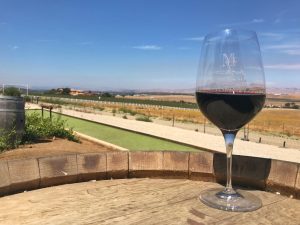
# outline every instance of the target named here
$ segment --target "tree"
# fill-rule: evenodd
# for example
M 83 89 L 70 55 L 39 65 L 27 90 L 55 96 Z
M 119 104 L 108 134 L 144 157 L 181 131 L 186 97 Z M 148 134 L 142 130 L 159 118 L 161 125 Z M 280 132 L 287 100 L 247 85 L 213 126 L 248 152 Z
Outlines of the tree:
M 110 98 L 111 97 L 115 97 L 110 93 L 106 92 L 102 94 L 101 93 L 101 97 L 106 97 Z
M 21 95 L 21 93 L 19 89 L 15 87 L 8 87 L 4 89 L 4 95 L 9 96 L 20 97 Z
M 47 94 L 57 94 L 57 90 L 55 89 L 51 89 L 51 90 L 44 92 Z
M 62 88 L 62 94 L 65 95 L 69 95 L 71 91 L 71 89 L 69 88 Z

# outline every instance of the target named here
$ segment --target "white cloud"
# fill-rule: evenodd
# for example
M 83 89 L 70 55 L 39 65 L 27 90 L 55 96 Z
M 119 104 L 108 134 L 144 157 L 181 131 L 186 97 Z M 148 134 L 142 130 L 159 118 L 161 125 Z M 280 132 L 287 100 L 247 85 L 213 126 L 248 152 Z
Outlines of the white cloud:
M 262 33 L 258 33 L 258 35 L 264 38 L 268 38 L 276 40 L 280 40 L 284 38 L 286 35 L 284 33 L 274 32 L 260 32 Z
M 250 22 L 255 23 L 260 23 L 264 22 L 264 19 L 259 18 L 259 19 L 256 18 L 254 19 Z
M 19 49 L 19 46 L 15 45 L 11 46 L 9 46 L 11 50 L 15 50 Z
M 300 49 L 288 49 L 290 50 L 285 50 L 282 52 L 286 53 L 290 55 L 300 55 Z
M 256 23 L 261 23 L 265 22 L 265 20 L 261 18 L 254 18 L 253 20 L 249 21 L 240 22 L 236 22 L 224 24 L 220 24 L 221 27 L 228 26 L 235 26 L 246 25 Z
M 290 70 L 300 70 L 300 63 L 298 64 L 277 64 L 265 65 L 264 67 L 267 69 L 275 69 Z
M 277 18 L 274 20 L 274 24 L 277 24 L 281 22 L 281 19 L 280 18 Z
M 133 48 L 141 50 L 160 50 L 163 48 L 161 46 L 153 45 L 143 45 L 139 46 L 134 46 Z
M 286 43 L 286 44 L 268 45 L 263 48 L 263 50 L 275 51 L 286 54 L 291 55 L 300 55 L 300 43 Z
M 268 45 L 263 48 L 268 49 L 289 49 L 293 48 L 292 49 L 296 48 L 300 48 L 300 44 L 279 44 L 275 45 Z
M 204 36 L 196 36 L 198 37 L 194 37 L 184 38 L 184 40 L 191 41 L 203 41 L 204 40 Z
M 282 11 L 278 13 L 274 21 L 274 24 L 277 24 L 282 22 L 283 18 L 285 15 L 286 13 L 287 15 L 288 10 L 282 10 Z

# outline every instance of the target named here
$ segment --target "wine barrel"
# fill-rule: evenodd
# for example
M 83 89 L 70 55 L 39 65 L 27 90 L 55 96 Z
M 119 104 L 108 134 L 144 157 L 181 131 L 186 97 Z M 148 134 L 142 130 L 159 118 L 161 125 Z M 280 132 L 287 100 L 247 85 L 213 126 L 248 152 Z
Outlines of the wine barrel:
M 19 139 L 22 135 L 24 131 L 25 121 L 25 108 L 24 110 L 25 103 L 23 98 L 21 97 L 0 96 L 0 134 L 4 133 L 9 132 L 13 129 L 15 129 L 17 134 L 17 136 Z

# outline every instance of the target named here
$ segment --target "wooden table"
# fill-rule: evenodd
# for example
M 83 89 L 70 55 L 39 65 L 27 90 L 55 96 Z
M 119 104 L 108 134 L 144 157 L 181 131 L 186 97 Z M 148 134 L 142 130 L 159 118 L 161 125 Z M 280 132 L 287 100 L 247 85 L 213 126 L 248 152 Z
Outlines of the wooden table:
M 0 198 L 0 225 L 34 224 L 39 225 L 56 225 L 61 224 L 74 225 L 78 224 L 101 225 L 109 224 L 120 225 L 134 224 L 138 225 L 157 224 L 165 224 L 169 225 L 180 224 L 198 225 L 209 224 L 261 224 L 265 225 L 270 224 L 296 224 L 300 225 L 300 201 L 274 194 L 255 190 L 251 192 L 260 197 L 263 203 L 263 207 L 257 211 L 245 213 L 239 213 L 227 212 L 210 208 L 202 204 L 198 199 L 199 193 L 203 190 L 208 188 L 221 186 L 218 184 L 199 181 L 172 179 L 150 179 L 145 178 L 139 179 L 107 180 L 64 185 L 41 189 Z

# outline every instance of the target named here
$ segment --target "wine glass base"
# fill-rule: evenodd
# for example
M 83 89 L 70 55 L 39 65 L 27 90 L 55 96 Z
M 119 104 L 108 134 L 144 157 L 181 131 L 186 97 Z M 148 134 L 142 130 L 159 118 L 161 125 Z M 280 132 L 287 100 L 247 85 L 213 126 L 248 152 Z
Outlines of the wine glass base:
M 246 191 L 240 190 L 236 191 L 238 192 L 234 194 L 233 195 L 224 193 L 224 188 L 217 188 L 213 189 L 209 189 L 202 192 L 199 197 L 200 201 L 209 206 L 214 208 L 223 210 L 227 211 L 240 212 L 244 212 L 253 211 L 257 209 L 261 208 L 262 204 L 261 200 L 259 198 L 252 194 Z

